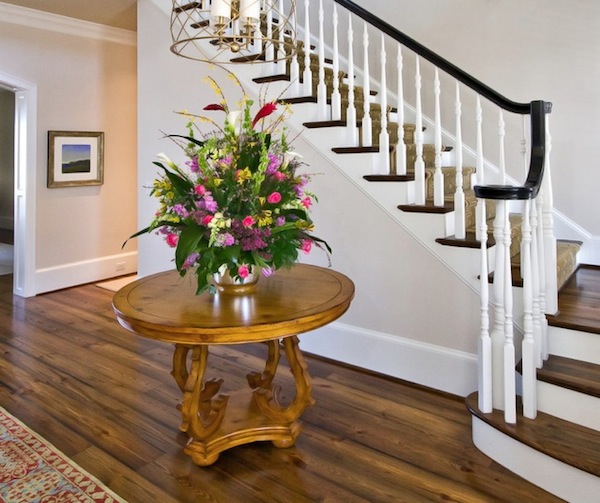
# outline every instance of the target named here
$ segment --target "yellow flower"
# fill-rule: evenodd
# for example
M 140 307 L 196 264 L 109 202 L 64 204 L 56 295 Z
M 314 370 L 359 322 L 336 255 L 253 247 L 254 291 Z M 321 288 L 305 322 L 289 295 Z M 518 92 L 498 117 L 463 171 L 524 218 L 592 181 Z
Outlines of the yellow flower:
M 259 215 L 258 216 L 258 223 L 259 227 L 270 226 L 273 222 L 271 215 L 272 214 L 271 210 L 265 210 Z
M 216 178 L 212 180 L 212 182 L 215 186 L 216 187 L 220 186 L 224 179 Z
M 245 181 L 251 179 L 252 177 L 251 171 L 247 167 L 245 168 L 237 171 L 236 176 L 238 183 L 241 184 Z

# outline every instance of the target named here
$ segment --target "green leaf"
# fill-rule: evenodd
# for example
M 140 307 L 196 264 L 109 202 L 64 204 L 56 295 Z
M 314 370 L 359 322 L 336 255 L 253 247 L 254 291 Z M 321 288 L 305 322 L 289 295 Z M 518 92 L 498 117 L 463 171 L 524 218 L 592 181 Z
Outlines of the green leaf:
M 155 161 L 154 164 L 160 167 L 164 170 L 166 175 L 171 183 L 175 191 L 179 194 L 183 196 L 188 196 L 192 192 L 194 185 L 185 175 L 179 175 L 173 172 L 168 169 L 161 163 Z
M 172 138 L 182 138 L 201 147 L 203 146 L 205 142 L 189 136 L 172 134 L 171 135 L 167 135 L 167 137 Z
M 196 225 L 189 224 L 189 226 L 185 227 L 179 236 L 179 238 L 175 254 L 175 261 L 177 270 L 181 270 L 184 263 L 190 254 L 196 250 L 203 235 L 203 229 Z

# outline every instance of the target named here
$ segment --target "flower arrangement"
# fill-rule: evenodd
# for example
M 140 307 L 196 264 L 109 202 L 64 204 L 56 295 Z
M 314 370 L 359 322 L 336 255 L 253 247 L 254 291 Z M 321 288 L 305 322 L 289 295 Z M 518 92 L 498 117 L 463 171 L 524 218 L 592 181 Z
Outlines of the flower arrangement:
M 240 110 L 230 111 L 221 89 L 213 79 L 208 78 L 221 99 L 219 103 L 207 105 L 203 110 L 225 113 L 224 126 L 220 126 L 212 119 L 183 112 L 178 112 L 188 118 L 187 135 L 167 135 L 180 145 L 188 159 L 184 169 L 163 154 L 158 154 L 159 161 L 155 162 L 165 173 L 155 180 L 151 192 L 160 201 L 160 206 L 149 226 L 130 237 L 157 231 L 175 251 L 175 265 L 181 276 L 193 270 L 197 277 L 197 294 L 213 287 L 210 281 L 211 276 L 226 269 L 234 280 L 244 280 L 257 266 L 266 277 L 281 267 L 291 266 L 297 259 L 300 251 L 308 253 L 314 245 L 332 252 L 327 243 L 312 234 L 313 224 L 309 216 L 309 209 L 317 197 L 306 189 L 311 176 L 295 173 L 301 164 L 300 156 L 291 150 L 284 131 L 275 138 L 276 128 L 282 123 L 285 113 L 273 118 L 278 106 L 276 101 L 267 101 L 261 96 L 261 106 L 254 116 L 251 111 L 253 103 L 245 94 L 240 103 Z M 197 120 L 211 123 L 218 129 L 208 134 L 202 134 L 197 126 Z

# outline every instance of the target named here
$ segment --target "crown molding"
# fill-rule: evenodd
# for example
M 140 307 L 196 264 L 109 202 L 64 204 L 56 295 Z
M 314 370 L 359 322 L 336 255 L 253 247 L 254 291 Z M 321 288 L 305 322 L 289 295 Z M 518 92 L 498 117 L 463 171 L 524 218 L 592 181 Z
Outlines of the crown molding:
M 137 46 L 137 36 L 136 32 L 108 26 L 28 8 L 2 3 L 0 1 L 0 22 L 16 24 L 33 28 L 47 30 L 65 34 L 111 42 L 123 45 Z

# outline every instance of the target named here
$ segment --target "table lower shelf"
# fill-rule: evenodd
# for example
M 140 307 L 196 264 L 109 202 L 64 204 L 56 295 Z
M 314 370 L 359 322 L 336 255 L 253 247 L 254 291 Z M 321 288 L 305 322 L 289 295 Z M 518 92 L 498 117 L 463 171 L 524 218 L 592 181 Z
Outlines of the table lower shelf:
M 260 409 L 252 393 L 245 391 L 236 391 L 228 394 L 227 410 L 218 429 L 206 438 L 202 439 L 197 439 L 190 437 L 184 451 L 198 466 L 208 466 L 217 461 L 221 452 L 240 445 L 258 441 L 271 441 L 275 447 L 284 448 L 293 446 L 301 430 L 301 423 L 297 419 L 288 424 L 283 424 L 278 420 L 267 417 Z M 180 428 L 184 433 L 187 429 L 184 422 Z

